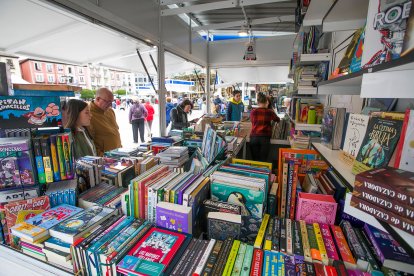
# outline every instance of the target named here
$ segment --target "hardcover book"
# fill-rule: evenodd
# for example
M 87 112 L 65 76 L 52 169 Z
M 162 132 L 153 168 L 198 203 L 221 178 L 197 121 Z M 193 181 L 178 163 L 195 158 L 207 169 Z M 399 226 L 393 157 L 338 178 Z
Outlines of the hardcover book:
M 108 217 L 117 214 L 117 210 L 110 208 L 103 207 L 99 206 L 93 206 L 85 210 L 58 224 L 50 229 L 50 236 L 58 238 L 63 241 L 71 244 L 83 233 L 107 218 Z
M 151 228 L 143 238 L 129 251 L 127 255 L 134 256 L 146 260 L 153 262 L 164 264 L 166 267 L 170 263 L 173 257 L 176 253 L 185 239 L 186 239 L 186 235 L 159 228 Z
M 347 269 L 355 269 L 356 267 L 356 262 L 349 248 L 348 244 L 342 231 L 340 227 L 340 226 L 335 225 L 331 225 L 331 230 L 337 247 L 341 257 L 344 264 Z
M 117 267 L 118 272 L 124 275 L 150 275 L 159 276 L 163 275 L 163 270 L 165 269 L 165 265 L 158 263 L 149 261 L 144 259 L 126 255 L 122 260 Z
M 210 212 L 208 215 L 208 234 L 210 239 L 224 240 L 228 237 L 232 237 L 236 239 L 240 238 L 241 226 L 242 222 L 241 215 L 232 214 L 228 213 L 214 212 Z
M 337 207 L 337 204 L 332 195 L 310 194 L 300 192 L 298 196 L 298 200 L 296 214 L 296 220 L 303 220 L 307 223 L 314 223 L 314 222 L 330 224 L 334 224 Z
M 83 209 L 65 204 L 63 204 L 56 207 L 50 209 L 27 220 L 26 221 L 27 223 L 43 228 L 47 230 L 68 218 L 69 218 L 78 213 L 84 210 Z
M 368 124 L 369 120 L 369 116 L 361 114 L 350 114 L 349 116 L 344 143 L 343 146 L 343 151 L 351 156 L 356 157 L 362 144 L 363 139 L 364 139 Z
M 326 109 L 322 122 L 321 135 L 321 140 L 324 145 L 333 150 L 339 149 L 341 143 L 342 133 L 344 129 L 344 124 L 345 120 L 346 108 L 341 108 L 331 107 Z
M 390 1 L 374 0 L 370 0 L 369 3 L 366 27 L 365 32 L 364 49 L 361 64 L 365 67 L 370 67 L 381 63 L 390 61 L 399 58 L 403 47 L 404 35 L 407 27 L 407 23 L 410 13 L 412 0 L 394 0 Z
M 34 242 L 48 235 L 47 231 L 43 228 L 29 224 L 25 222 L 21 222 L 11 228 L 11 232 L 13 235 L 18 237 L 27 239 L 29 241 Z
M 370 121 L 364 138 L 352 169 L 352 173 L 357 174 L 373 168 L 381 168 L 387 166 L 397 144 L 399 139 L 402 126 L 402 121 L 398 120 L 385 119 L 377 117 L 373 117 Z
M 192 234 L 192 208 L 180 205 L 167 202 L 158 202 L 156 208 L 156 225 L 168 229 L 187 233 Z

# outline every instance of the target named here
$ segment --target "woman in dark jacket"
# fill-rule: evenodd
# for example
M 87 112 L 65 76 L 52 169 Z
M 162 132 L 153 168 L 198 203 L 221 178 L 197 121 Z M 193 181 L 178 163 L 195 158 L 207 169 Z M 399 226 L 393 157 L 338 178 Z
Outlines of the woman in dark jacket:
M 190 126 L 190 124 L 188 121 L 187 113 L 191 112 L 192 107 L 192 103 L 189 99 L 185 99 L 183 102 L 176 107 L 171 110 L 170 118 L 171 118 L 172 125 L 171 129 L 176 129 L 181 130 Z
M 145 141 L 144 137 L 145 125 L 145 118 L 147 117 L 148 113 L 144 105 L 139 102 L 139 99 L 135 99 L 134 102 L 129 111 L 129 120 L 130 124 L 132 124 L 133 137 L 134 143 L 138 143 L 138 131 L 139 133 L 141 142 L 144 143 Z

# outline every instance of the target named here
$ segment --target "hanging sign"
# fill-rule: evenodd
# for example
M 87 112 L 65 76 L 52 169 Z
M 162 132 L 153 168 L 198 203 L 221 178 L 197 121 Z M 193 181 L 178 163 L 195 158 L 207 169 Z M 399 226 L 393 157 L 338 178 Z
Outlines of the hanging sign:
M 256 55 L 255 40 L 253 39 L 248 42 L 250 43 L 247 43 L 247 46 L 243 60 L 256 60 Z

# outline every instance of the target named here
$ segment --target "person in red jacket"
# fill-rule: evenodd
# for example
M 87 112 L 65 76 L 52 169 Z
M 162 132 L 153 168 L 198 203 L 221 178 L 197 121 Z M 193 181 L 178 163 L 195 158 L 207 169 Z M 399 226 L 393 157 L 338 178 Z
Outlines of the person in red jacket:
M 151 105 L 149 100 L 147 100 L 145 104 L 146 105 L 144 105 L 148 112 L 148 117 L 147 115 L 146 119 L 148 130 L 148 136 L 149 138 L 152 137 L 151 131 L 153 119 L 154 119 L 154 115 L 155 111 L 153 106 Z

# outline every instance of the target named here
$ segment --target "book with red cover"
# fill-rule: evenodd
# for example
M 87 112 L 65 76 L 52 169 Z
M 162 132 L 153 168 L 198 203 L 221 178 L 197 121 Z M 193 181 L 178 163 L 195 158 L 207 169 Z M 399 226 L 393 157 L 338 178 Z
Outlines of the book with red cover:
M 320 224 L 321 233 L 322 235 L 327 254 L 329 260 L 329 264 L 332 265 L 335 260 L 339 260 L 339 256 L 335 246 L 335 244 L 329 228 L 329 225 L 325 224 Z
M 250 276 L 261 276 L 262 274 L 263 261 L 263 257 L 264 255 L 263 250 L 255 248 L 253 254 L 251 268 L 250 272 Z
M 331 228 L 334 239 L 339 252 L 342 258 L 342 260 L 344 264 L 347 269 L 356 269 L 356 262 L 351 252 L 347 242 L 340 226 L 335 225 L 331 225 Z
M 186 235 L 179 233 L 155 227 L 150 229 L 146 235 L 129 251 L 127 255 L 135 256 L 150 261 L 164 264 L 167 267 L 175 255 L 186 238 Z

